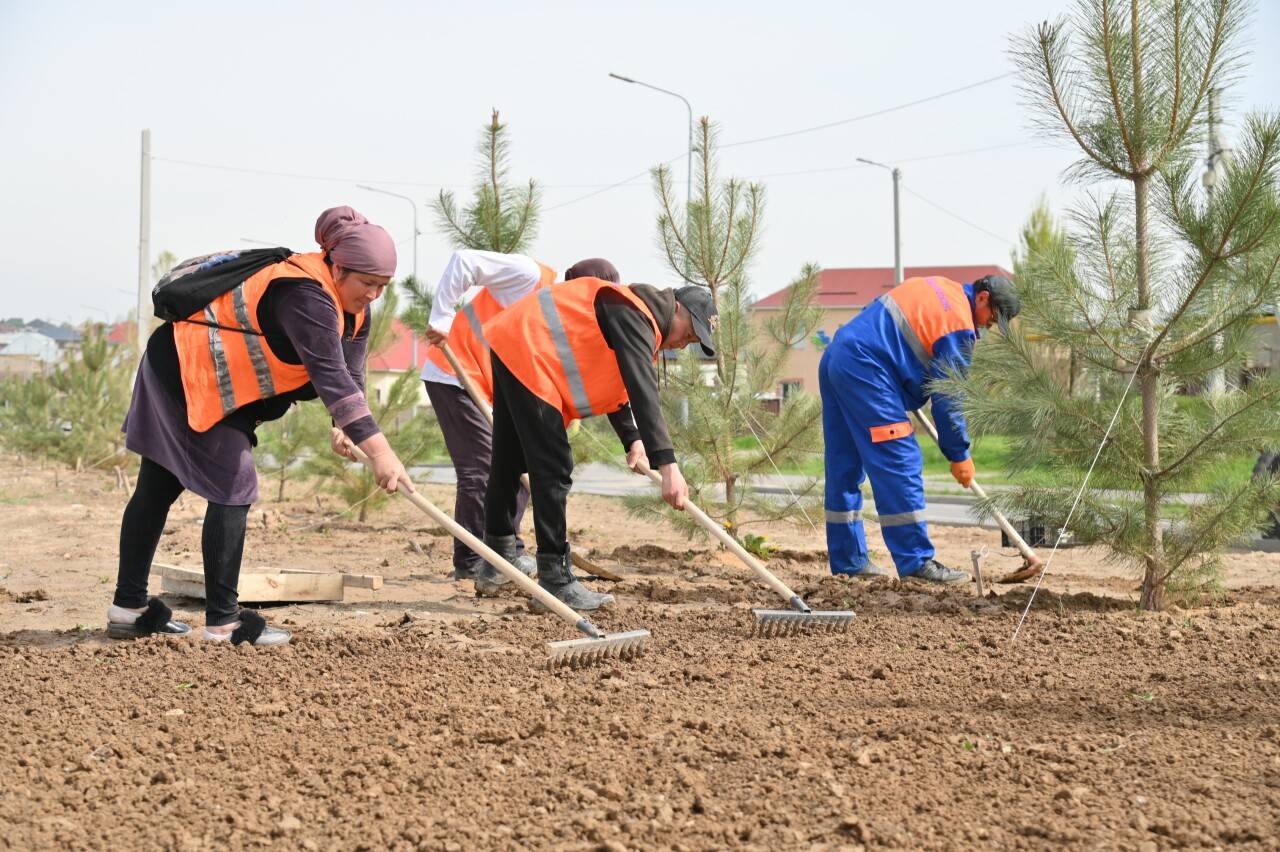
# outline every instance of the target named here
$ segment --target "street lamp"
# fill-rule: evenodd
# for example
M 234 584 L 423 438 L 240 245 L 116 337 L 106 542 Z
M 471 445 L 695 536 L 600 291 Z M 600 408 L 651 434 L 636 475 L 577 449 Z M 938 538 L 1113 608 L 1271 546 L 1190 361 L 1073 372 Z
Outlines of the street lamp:
M 688 111 L 688 136 L 687 159 L 686 210 L 691 198 L 691 179 L 693 136 L 693 121 L 692 108 L 688 100 L 683 96 L 675 92 L 665 89 L 628 77 L 610 72 L 609 77 L 628 83 L 639 85 L 678 98 L 683 101 Z
M 858 156 L 858 162 L 883 168 L 891 172 L 893 185 L 894 233 L 894 260 L 895 270 L 894 285 L 901 283 L 903 279 L 903 270 L 901 258 L 900 221 L 900 197 L 899 190 L 901 174 L 901 169 Z
M 362 184 L 357 184 L 358 188 L 399 198 L 410 203 L 413 211 L 413 276 L 416 284 L 418 281 L 418 237 L 421 233 L 418 226 L 418 214 L 416 202 L 409 196 Z M 418 349 L 416 333 L 411 332 L 412 365 L 415 371 L 418 367 Z

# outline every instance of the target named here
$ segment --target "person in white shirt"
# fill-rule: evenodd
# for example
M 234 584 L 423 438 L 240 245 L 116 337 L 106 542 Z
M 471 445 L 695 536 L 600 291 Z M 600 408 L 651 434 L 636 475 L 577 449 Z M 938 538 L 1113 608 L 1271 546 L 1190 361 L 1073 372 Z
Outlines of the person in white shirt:
M 454 518 L 477 537 L 484 537 L 484 495 L 489 476 L 492 446 L 492 428 L 460 383 L 438 346 L 449 339 L 456 321 L 485 350 L 480 326 L 495 314 L 556 279 L 554 271 L 526 256 L 476 250 L 458 250 L 450 257 L 434 295 L 426 338 L 433 345 L 421 375 L 455 468 L 457 483 Z M 593 258 L 578 262 L 566 271 L 565 281 L 580 277 L 593 277 L 616 283 L 621 280 L 618 271 L 608 260 Z M 459 541 L 455 541 L 453 564 L 455 580 L 474 579 L 483 564 L 481 557 Z M 456 345 L 452 347 L 468 371 L 474 368 L 483 373 L 471 376 L 482 393 L 489 393 L 487 351 L 477 353 L 472 364 L 465 363 L 469 354 Z M 536 572 L 536 563 L 518 539 L 516 567 L 532 577 Z M 521 489 L 518 505 L 517 530 L 528 501 L 528 492 Z

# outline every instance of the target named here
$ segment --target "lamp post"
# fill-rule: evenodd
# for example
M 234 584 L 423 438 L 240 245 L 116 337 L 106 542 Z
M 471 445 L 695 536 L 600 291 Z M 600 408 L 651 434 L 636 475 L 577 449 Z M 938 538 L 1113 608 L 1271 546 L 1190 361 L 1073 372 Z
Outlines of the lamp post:
M 688 100 L 683 96 L 675 92 L 625 76 L 610 72 L 609 77 L 628 83 L 639 85 L 680 99 L 686 106 L 688 113 L 687 177 L 686 186 L 686 210 L 691 198 L 691 179 L 693 136 L 693 119 L 692 108 Z
M 418 214 L 416 202 L 409 196 L 362 184 L 357 184 L 358 188 L 399 198 L 409 202 L 413 211 L 413 275 L 416 284 L 418 279 L 418 237 L 420 233 L 418 225 Z M 415 371 L 418 367 L 418 349 L 416 333 L 411 332 L 412 365 Z
M 893 189 L 894 243 L 894 259 L 895 271 L 894 284 L 900 284 L 903 279 L 903 270 L 901 258 L 900 221 L 900 187 L 901 169 L 858 156 L 857 161 L 866 164 L 881 167 L 891 172 Z

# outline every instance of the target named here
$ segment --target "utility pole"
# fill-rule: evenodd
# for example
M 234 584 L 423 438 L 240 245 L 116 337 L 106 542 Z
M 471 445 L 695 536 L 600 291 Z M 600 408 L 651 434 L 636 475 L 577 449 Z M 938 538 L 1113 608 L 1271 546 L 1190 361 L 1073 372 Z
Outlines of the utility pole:
M 900 202 L 900 187 L 901 169 L 895 166 L 892 170 L 893 194 L 894 226 L 894 256 L 895 272 L 894 285 L 901 283 L 903 279 L 903 269 L 901 255 Z
M 357 184 L 358 188 L 399 198 L 410 203 L 413 211 L 413 275 L 416 285 L 418 282 L 418 237 L 421 233 L 418 224 L 418 212 L 416 202 L 409 196 L 374 187 L 361 184 Z M 412 365 L 415 371 L 419 368 L 418 357 L 418 342 L 416 333 L 411 332 L 411 349 Z
M 136 338 L 139 359 L 145 350 L 150 326 L 151 307 L 150 254 L 150 216 L 151 192 L 150 188 L 151 144 L 150 129 L 144 129 L 141 133 L 140 215 L 140 224 L 136 332 Z
M 882 163 L 858 156 L 857 161 L 889 170 L 892 178 L 893 196 L 894 259 L 894 285 L 901 283 L 903 279 L 903 271 L 901 251 L 900 202 L 900 191 L 901 169 L 897 167 L 892 167 Z
M 1208 105 L 1208 120 L 1206 170 L 1202 177 L 1202 183 L 1206 191 L 1207 198 L 1211 201 L 1218 181 L 1225 173 L 1230 155 L 1230 150 L 1220 128 L 1218 108 L 1218 90 L 1214 89 L 1209 92 Z M 1215 367 L 1208 375 L 1206 389 L 1211 398 L 1217 399 L 1226 392 L 1225 370 L 1221 367 Z M 1213 344 L 1215 355 L 1221 351 L 1223 339 L 1221 334 L 1215 334 Z M 1212 298 L 1215 308 L 1217 300 Z

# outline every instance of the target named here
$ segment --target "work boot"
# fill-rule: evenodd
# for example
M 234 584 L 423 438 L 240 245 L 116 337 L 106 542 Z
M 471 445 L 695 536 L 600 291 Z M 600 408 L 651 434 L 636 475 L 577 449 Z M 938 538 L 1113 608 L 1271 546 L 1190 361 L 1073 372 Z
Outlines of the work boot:
M 480 567 L 475 565 L 467 565 L 463 567 L 455 567 L 453 570 L 453 579 L 456 581 L 469 580 L 475 580 L 480 571 Z M 485 564 L 481 561 L 481 565 Z
M 515 558 L 512 563 L 517 569 L 530 578 L 536 577 L 537 573 L 537 563 L 533 556 L 525 552 Z
M 538 582 L 540 586 L 571 608 L 580 612 L 591 612 L 613 603 L 615 599 L 612 595 L 593 592 L 574 576 L 571 567 L 571 560 L 569 554 L 559 555 L 538 553 L 537 560 Z M 548 612 L 548 608 L 534 597 L 530 602 L 530 609 L 537 613 Z
M 880 577 L 885 577 L 897 579 L 899 576 L 895 568 L 884 568 L 869 559 L 860 570 L 851 576 L 860 579 L 868 580 Z
M 965 572 L 948 568 L 934 559 L 930 559 L 915 573 L 911 575 L 907 579 L 947 585 L 965 582 L 971 577 Z
M 477 596 L 496 596 L 502 588 L 512 583 L 510 579 L 486 561 L 475 578 L 475 589 Z M 517 558 L 517 540 L 515 535 L 503 536 L 490 536 L 486 534 L 483 542 L 509 563 L 514 563 Z

